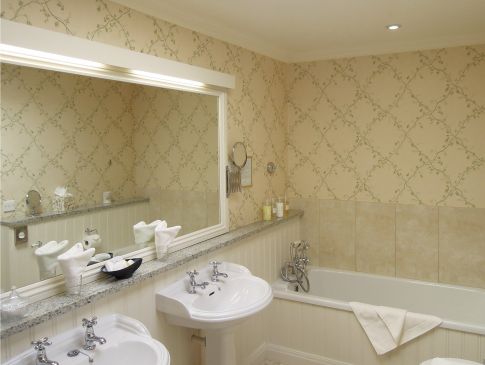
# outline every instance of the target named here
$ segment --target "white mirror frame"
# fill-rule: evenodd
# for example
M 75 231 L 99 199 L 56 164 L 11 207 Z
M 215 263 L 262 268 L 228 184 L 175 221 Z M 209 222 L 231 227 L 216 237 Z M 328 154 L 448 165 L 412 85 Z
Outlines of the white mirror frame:
M 219 102 L 218 143 L 219 159 L 218 163 L 219 181 L 219 201 L 220 223 L 216 225 L 178 237 L 169 248 L 169 252 L 176 251 L 227 232 L 229 227 L 228 203 L 225 194 L 225 168 L 227 164 L 226 121 L 226 90 L 234 88 L 235 82 L 234 76 L 190 65 L 71 36 L 1 19 L 1 30 L 0 60 L 6 63 L 114 80 L 218 96 Z M 19 291 L 33 300 L 39 300 L 64 291 L 62 275 L 20 288 Z M 124 255 L 131 257 L 142 257 L 145 262 L 156 258 L 155 248 L 149 247 Z M 100 277 L 100 263 L 88 267 L 83 276 L 83 283 L 92 282 Z M 2 299 L 10 293 L 6 292 L 1 295 Z

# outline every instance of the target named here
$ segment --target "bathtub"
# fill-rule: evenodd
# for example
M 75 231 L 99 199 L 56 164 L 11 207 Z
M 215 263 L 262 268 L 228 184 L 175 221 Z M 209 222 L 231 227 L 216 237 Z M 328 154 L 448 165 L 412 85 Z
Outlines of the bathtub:
M 442 328 L 481 335 L 485 335 L 485 290 L 451 285 L 404 279 L 316 267 L 309 267 L 309 278 L 311 286 L 309 293 L 295 290 L 296 285 L 288 283 L 280 279 L 273 284 L 274 297 L 277 298 L 347 311 L 352 311 L 349 302 L 356 301 L 370 304 L 401 308 L 409 311 L 437 316 L 443 320 Z

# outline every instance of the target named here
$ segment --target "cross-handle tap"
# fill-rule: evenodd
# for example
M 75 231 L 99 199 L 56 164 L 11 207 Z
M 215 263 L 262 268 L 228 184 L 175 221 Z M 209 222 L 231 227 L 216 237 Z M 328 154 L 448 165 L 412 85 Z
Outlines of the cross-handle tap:
M 221 262 L 214 261 L 210 261 L 208 265 L 212 265 L 212 270 L 211 281 L 216 282 L 220 281 L 219 280 L 219 276 L 221 276 L 225 278 L 228 278 L 228 274 L 219 272 L 218 267 L 220 264 L 221 266 Z
M 94 350 L 96 347 L 96 342 L 102 345 L 106 343 L 106 339 L 103 337 L 96 336 L 94 332 L 94 328 L 93 328 L 97 323 L 97 317 L 93 317 L 89 320 L 85 318 L 82 319 L 82 326 L 86 328 L 85 337 L 85 343 L 83 347 L 84 350 Z
M 187 272 L 187 275 L 189 275 L 189 286 L 188 293 L 193 294 L 197 293 L 196 292 L 196 287 L 200 287 L 204 290 L 209 283 L 207 282 L 197 283 L 195 277 L 195 276 L 199 274 L 194 268 L 194 271 L 190 272 L 192 271 Z
M 59 365 L 59 363 L 55 361 L 49 360 L 47 356 L 45 346 L 49 346 L 53 343 L 49 341 L 48 342 L 48 337 L 45 337 L 35 341 L 30 342 L 33 346 L 34 344 L 34 348 L 37 352 L 36 359 L 36 365 Z

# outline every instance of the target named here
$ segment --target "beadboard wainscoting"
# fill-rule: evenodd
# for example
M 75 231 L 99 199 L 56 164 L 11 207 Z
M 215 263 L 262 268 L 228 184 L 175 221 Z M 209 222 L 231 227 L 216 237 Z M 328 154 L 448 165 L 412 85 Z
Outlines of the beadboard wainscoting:
M 72 328 L 80 327 L 82 318 L 95 315 L 99 317 L 113 313 L 121 313 L 141 321 L 146 325 L 153 337 L 164 343 L 170 352 L 173 364 L 182 365 L 194 365 L 201 364 L 199 346 L 191 343 L 191 335 L 198 331 L 168 325 L 163 314 L 156 311 L 155 293 L 178 278 L 185 275 L 186 271 L 206 265 L 210 260 L 215 260 L 234 262 L 248 267 L 254 275 L 260 276 L 271 283 L 277 278 L 281 264 L 286 260 L 289 254 L 289 242 L 299 238 L 299 219 L 292 219 L 235 244 L 201 257 L 168 272 L 111 295 L 25 331 L 3 339 L 1 356 L 2 362 L 29 348 L 31 341 L 39 337 L 47 336 L 51 337 Z M 247 363 L 247 357 L 258 349 L 260 345 L 266 342 L 270 327 L 270 315 L 274 307 L 270 307 L 251 318 L 238 327 L 236 338 L 237 355 L 239 363 Z
M 8 291 L 12 285 L 22 287 L 36 282 L 40 280 L 37 262 L 34 253 L 35 249 L 30 244 L 40 241 L 46 243 L 55 239 L 62 240 L 69 240 L 70 244 L 81 242 L 85 229 L 97 229 L 102 241 L 96 252 L 113 252 L 129 246 L 133 247 L 133 225 L 141 220 L 148 220 L 150 216 L 150 206 L 148 201 L 106 208 L 79 214 L 72 215 L 68 212 L 65 216 L 59 216 L 54 219 L 28 225 L 29 242 L 20 244 L 14 244 L 15 235 L 13 229 L 2 225 L 2 251 L 1 284 L 2 292 Z M 29 268 L 23 271 L 18 268 Z

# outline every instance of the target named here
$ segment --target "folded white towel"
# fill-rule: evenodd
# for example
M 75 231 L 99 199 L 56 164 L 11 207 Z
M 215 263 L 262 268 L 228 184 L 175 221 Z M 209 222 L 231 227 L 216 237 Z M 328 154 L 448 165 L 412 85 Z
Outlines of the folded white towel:
M 57 256 L 65 252 L 68 248 L 69 240 L 64 240 L 59 242 L 55 241 L 50 241 L 35 250 L 34 253 L 35 255 L 43 258 L 44 265 L 39 265 L 39 268 L 41 280 L 56 274 L 56 270 L 59 266 L 57 259 Z
M 121 270 L 129 266 L 129 261 L 127 262 L 123 257 L 119 256 L 116 256 L 105 262 L 105 266 L 107 271 L 116 271 Z
M 94 254 L 95 250 L 93 247 L 85 251 L 82 243 L 78 242 L 71 248 L 62 254 L 57 257 L 59 264 L 64 275 L 65 281 L 68 288 L 73 286 L 80 285 L 81 276 L 85 268 Z
M 158 260 L 166 255 L 168 250 L 169 245 L 170 245 L 177 235 L 181 228 L 181 226 L 175 226 L 167 228 L 166 224 L 159 224 L 155 230 L 155 246 Z
M 425 333 L 438 326 L 442 323 L 441 319 L 434 316 L 414 313 L 401 309 L 371 305 L 357 302 L 349 302 L 358 320 L 376 351 L 380 355 L 384 354 L 409 341 Z
M 157 220 L 147 224 L 143 221 L 142 221 L 134 225 L 133 229 L 135 241 L 136 244 L 141 244 L 153 241 L 155 232 L 155 228 L 160 224 L 164 224 L 167 228 L 166 221 Z

